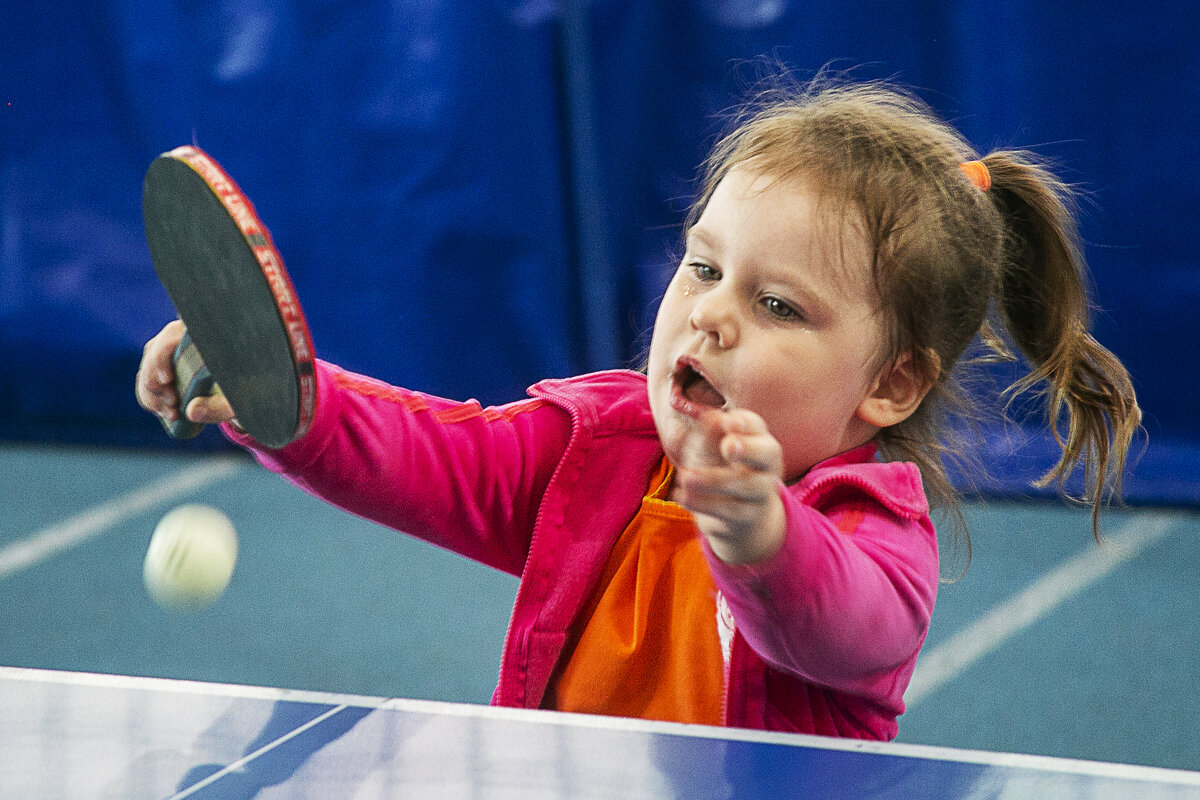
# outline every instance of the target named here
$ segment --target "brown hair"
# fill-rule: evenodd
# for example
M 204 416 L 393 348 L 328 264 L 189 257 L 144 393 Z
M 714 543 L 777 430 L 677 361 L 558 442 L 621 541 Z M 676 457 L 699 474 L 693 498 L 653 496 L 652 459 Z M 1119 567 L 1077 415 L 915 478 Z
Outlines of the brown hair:
M 981 157 L 991 177 L 991 188 L 983 192 L 959 166 L 979 157 L 962 136 L 916 97 L 890 84 L 841 82 L 821 78 L 804 87 L 775 87 L 760 94 L 735 117 L 733 130 L 718 142 L 704 166 L 699 194 L 686 226 L 695 224 L 720 180 L 739 164 L 777 179 L 803 177 L 819 187 L 822 194 L 864 221 L 873 253 L 873 278 L 886 329 L 881 368 L 907 353 L 933 388 L 907 420 L 878 432 L 877 443 L 883 457 L 917 463 L 933 505 L 953 512 L 962 530 L 957 494 L 947 475 L 946 461 L 971 459 L 952 438 L 948 417 L 973 418 L 973 402 L 964 387 L 969 365 L 989 358 L 965 357 L 974 341 L 994 356 L 1012 359 L 1006 338 L 1026 357 L 1030 371 L 1004 391 L 1009 401 L 1032 389 L 1044 402 L 1048 423 L 1062 450 L 1060 460 L 1036 485 L 1062 484 L 1082 462 L 1085 473 L 1085 499 L 1091 501 L 1095 536 L 1106 486 L 1117 495 L 1130 442 L 1140 423 L 1140 412 L 1129 376 L 1119 360 L 1089 334 L 1086 271 L 1077 234 L 1072 193 L 1032 152 L 1000 149 Z

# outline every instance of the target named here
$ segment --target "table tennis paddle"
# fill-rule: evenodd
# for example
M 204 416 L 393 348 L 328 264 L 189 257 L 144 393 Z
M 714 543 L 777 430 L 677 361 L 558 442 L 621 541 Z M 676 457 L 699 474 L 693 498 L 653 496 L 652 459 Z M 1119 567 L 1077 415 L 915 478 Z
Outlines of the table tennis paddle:
M 220 391 L 230 403 L 240 426 L 262 446 L 280 448 L 304 435 L 311 423 L 316 399 L 314 355 L 308 326 L 282 259 L 249 200 L 216 161 L 197 147 L 184 146 L 160 155 L 148 166 L 143 187 L 143 213 L 147 240 L 156 272 L 187 331 L 173 355 L 180 402 L 180 419 L 163 423 L 171 435 L 181 439 L 195 436 L 202 426 L 182 416 L 192 398 Z

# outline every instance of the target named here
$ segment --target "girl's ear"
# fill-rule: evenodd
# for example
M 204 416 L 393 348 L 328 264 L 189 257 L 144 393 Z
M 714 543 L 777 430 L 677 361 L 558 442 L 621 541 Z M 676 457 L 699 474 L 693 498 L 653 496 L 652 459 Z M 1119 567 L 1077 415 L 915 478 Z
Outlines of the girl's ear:
M 939 360 L 936 353 L 928 351 L 929 363 L 926 369 L 922 369 L 911 352 L 906 352 L 889 365 L 884 367 L 876 378 L 872 388 L 858 406 L 857 417 L 877 428 L 886 428 L 904 421 L 917 409 L 933 385 L 932 375 L 937 375 L 939 371 Z

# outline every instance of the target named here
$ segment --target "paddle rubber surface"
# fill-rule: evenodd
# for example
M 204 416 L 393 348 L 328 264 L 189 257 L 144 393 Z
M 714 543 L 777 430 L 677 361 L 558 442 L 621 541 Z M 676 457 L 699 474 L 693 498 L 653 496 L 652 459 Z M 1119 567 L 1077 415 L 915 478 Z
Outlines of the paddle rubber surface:
M 147 238 L 155 269 L 213 380 L 229 401 L 241 426 L 261 444 L 276 449 L 302 436 L 311 422 L 316 394 L 313 352 L 308 328 L 290 280 L 269 235 L 248 200 L 216 162 L 196 147 L 182 147 L 158 157 L 147 170 L 143 191 L 143 209 Z M 204 384 L 183 373 L 180 383 L 184 385 Z M 195 435 L 184 427 L 172 435 Z

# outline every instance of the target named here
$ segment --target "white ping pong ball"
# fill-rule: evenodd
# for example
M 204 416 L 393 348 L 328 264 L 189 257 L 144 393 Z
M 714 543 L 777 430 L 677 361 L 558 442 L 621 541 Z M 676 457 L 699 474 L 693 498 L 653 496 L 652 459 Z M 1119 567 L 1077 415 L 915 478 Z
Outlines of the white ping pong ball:
M 229 518 L 216 508 L 198 503 L 176 507 L 161 518 L 155 529 L 146 553 L 143 569 L 145 586 L 152 599 L 162 607 L 173 610 L 198 610 L 212 605 L 224 592 L 230 581 L 237 558 L 238 544 L 235 528 Z

